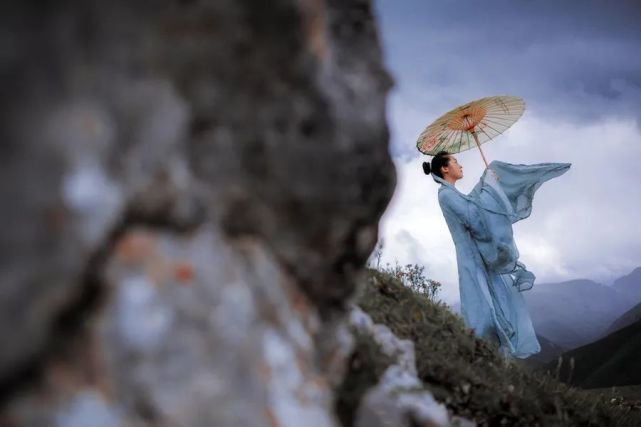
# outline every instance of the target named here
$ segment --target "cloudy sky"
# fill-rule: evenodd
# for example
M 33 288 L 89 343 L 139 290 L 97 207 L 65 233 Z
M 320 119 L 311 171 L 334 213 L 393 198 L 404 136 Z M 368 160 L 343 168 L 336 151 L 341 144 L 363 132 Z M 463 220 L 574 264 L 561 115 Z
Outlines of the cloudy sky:
M 527 105 L 525 114 L 508 132 L 482 147 L 488 158 L 514 163 L 572 162 L 569 172 L 543 185 L 537 193 L 531 217 L 513 226 L 522 261 L 536 274 L 539 283 L 588 278 L 607 284 L 641 265 L 641 24 L 641 3 L 635 0 L 600 1 L 584 0 L 483 0 L 375 0 L 386 63 L 396 82 L 387 107 L 392 136 L 391 150 L 398 172 L 397 190 L 382 220 L 380 232 L 384 241 L 383 262 L 417 263 L 425 266 L 428 276 L 445 284 L 440 297 L 451 304 L 459 299 L 454 245 L 437 202 L 438 184 L 422 173 L 421 163 L 432 158 L 418 153 L 415 140 L 424 127 L 443 113 L 466 102 L 486 96 L 508 94 L 523 97 Z M 485 167 L 477 150 L 457 154 L 466 176 L 455 185 L 463 192 L 471 191 Z

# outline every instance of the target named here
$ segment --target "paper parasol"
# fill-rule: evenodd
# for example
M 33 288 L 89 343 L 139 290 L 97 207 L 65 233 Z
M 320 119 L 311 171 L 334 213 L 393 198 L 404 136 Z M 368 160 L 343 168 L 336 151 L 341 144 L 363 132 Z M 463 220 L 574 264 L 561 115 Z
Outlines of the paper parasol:
M 492 96 L 473 101 L 454 109 L 440 117 L 427 127 L 419 136 L 417 142 L 417 147 L 420 152 L 430 155 L 435 155 L 440 151 L 447 151 L 451 153 L 457 153 L 468 150 L 476 146 L 479 150 L 487 168 L 488 164 L 480 145 L 491 140 L 505 131 L 522 116 L 526 106 L 522 98 L 512 96 Z

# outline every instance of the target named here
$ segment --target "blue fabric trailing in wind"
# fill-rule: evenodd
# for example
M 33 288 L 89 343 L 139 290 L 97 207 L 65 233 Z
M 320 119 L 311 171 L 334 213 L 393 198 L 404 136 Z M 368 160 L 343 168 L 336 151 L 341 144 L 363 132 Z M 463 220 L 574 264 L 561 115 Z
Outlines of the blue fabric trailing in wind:
M 439 202 L 456 248 L 462 314 L 467 326 L 473 329 L 476 335 L 498 343 L 502 354 L 523 359 L 540 351 L 540 345 L 536 337 L 528 311 L 521 292 L 532 288 L 536 277 L 519 260 L 519 253 L 513 237 L 512 224 L 528 217 L 531 213 L 534 194 L 543 183 L 564 173 L 570 168 L 571 163 L 546 163 L 530 165 L 517 165 L 493 160 L 488 167 L 498 175 L 498 180 L 486 169 L 478 183 L 468 195 L 462 193 L 453 185 L 433 174 L 433 179 L 442 185 L 439 189 Z

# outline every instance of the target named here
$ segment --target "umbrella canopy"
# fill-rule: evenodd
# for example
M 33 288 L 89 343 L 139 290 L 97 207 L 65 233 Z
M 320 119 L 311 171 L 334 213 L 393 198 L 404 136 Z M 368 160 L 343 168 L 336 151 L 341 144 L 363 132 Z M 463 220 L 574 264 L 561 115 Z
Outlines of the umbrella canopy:
M 478 147 L 487 166 L 487 162 L 481 149 L 480 145 L 491 140 L 505 131 L 522 116 L 525 109 L 525 104 L 522 98 L 511 96 L 492 96 L 473 101 L 458 107 L 443 115 L 428 126 L 424 130 L 419 136 L 417 142 L 417 147 L 420 152 L 430 155 L 434 155 L 443 150 L 452 153 L 458 153 L 475 147 Z

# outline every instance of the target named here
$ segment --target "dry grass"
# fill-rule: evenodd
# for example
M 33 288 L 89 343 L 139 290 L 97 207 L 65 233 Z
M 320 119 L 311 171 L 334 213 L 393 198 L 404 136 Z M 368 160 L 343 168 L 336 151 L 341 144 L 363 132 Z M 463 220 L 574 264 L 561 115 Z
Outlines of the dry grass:
M 453 313 L 443 304 L 436 303 L 404 286 L 390 275 L 374 270 L 369 270 L 366 282 L 359 290 L 356 301 L 376 322 L 385 324 L 399 337 L 413 340 L 415 344 L 417 365 L 420 378 L 439 401 L 444 402 L 453 413 L 474 420 L 481 426 L 517 425 L 528 426 L 641 426 L 641 411 L 632 406 L 616 404 L 606 394 L 597 394 L 569 387 L 550 376 L 534 372 L 520 361 L 505 360 L 499 355 L 495 346 L 477 338 L 465 326 L 462 319 Z M 359 378 L 352 375 L 350 388 L 358 392 L 351 394 L 351 405 L 357 405 L 359 395 L 366 387 L 358 386 Z M 371 362 L 377 369 L 373 376 L 361 372 L 367 383 L 372 384 L 383 368 L 378 357 L 378 362 Z M 367 359 L 367 353 L 377 354 L 370 344 L 357 350 L 359 359 Z

